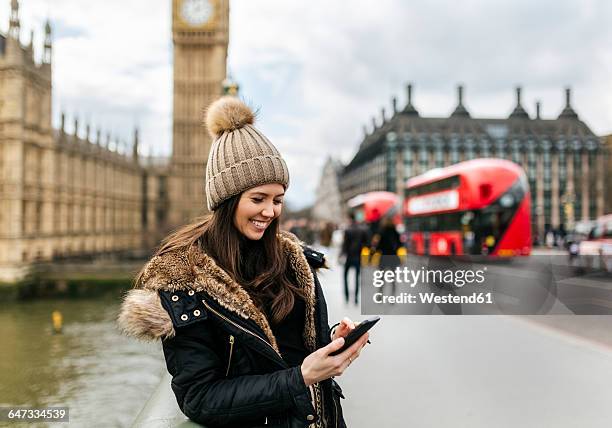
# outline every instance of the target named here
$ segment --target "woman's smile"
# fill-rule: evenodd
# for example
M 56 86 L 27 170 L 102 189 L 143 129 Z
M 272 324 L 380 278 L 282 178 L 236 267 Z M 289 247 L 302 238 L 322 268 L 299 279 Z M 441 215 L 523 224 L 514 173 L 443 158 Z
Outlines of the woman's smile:
M 265 221 L 251 220 L 251 222 L 254 226 L 257 229 L 261 231 L 265 230 L 269 224 L 270 223 L 269 221 Z

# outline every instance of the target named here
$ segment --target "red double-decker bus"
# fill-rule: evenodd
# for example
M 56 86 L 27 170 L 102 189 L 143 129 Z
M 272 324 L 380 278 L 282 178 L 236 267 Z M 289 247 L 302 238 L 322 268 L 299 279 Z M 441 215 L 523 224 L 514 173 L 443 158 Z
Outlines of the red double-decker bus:
M 400 198 L 395 193 L 383 191 L 374 191 L 355 196 L 347 202 L 348 207 L 354 212 L 359 220 L 364 220 L 367 224 L 380 221 L 384 217 L 389 217 L 393 219 L 395 224 L 401 224 L 400 205 Z
M 424 255 L 481 255 L 505 257 L 529 255 L 531 251 L 530 196 L 526 175 L 520 166 L 508 160 L 483 158 L 458 163 L 448 167 L 434 170 L 408 180 L 405 190 L 403 213 L 406 227 L 408 248 L 414 253 Z

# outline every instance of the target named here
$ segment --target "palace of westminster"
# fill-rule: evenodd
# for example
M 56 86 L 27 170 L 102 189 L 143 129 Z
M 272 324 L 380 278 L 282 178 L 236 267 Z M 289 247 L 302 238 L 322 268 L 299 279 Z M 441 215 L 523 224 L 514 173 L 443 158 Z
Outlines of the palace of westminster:
M 110 254 L 127 255 L 150 251 L 169 230 L 206 212 L 203 188 L 205 167 L 211 142 L 206 130 L 202 125 L 202 108 L 224 93 L 237 93 L 237 86 L 226 79 L 229 17 L 229 0 L 203 0 L 197 1 L 173 0 L 172 30 L 174 63 L 172 156 L 164 160 L 140 156 L 138 130 L 134 132 L 131 148 L 75 121 L 73 133 L 65 132 L 65 117 L 62 112 L 59 130 L 52 127 L 52 28 L 49 22 L 45 25 L 42 61 L 35 61 L 33 43 L 22 45 L 18 0 L 12 0 L 8 33 L 0 36 L 0 282 L 10 282 L 23 278 L 33 263 L 78 257 L 91 257 Z

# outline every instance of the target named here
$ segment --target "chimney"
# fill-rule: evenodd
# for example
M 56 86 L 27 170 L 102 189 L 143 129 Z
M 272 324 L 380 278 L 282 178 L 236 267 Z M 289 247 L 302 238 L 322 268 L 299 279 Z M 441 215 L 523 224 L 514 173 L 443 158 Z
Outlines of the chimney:
M 541 103 L 538 99 L 538 101 L 536 101 L 536 119 L 540 120 L 541 118 Z
M 43 62 L 47 64 L 51 64 L 52 60 L 52 43 L 51 26 L 49 20 L 47 20 L 45 26 L 45 36 L 43 50 Z
M 412 85 L 413 84 L 409 83 L 406 88 L 407 88 L 407 103 L 402 113 L 408 115 L 412 115 L 419 116 L 418 112 L 415 108 L 412 103 Z
M 135 128 L 134 133 L 133 148 L 132 157 L 133 155 L 133 160 L 134 162 L 138 162 L 138 157 L 139 137 L 139 132 L 138 128 Z
M 565 95 L 566 103 L 565 107 L 561 113 L 558 118 L 561 119 L 578 119 L 578 115 L 577 114 L 573 109 L 571 105 L 571 89 L 572 88 L 568 87 L 565 90 Z
M 18 0 L 11 0 L 11 9 L 9 21 L 9 26 L 8 35 L 14 39 L 19 41 L 20 35 L 20 26 L 19 9 L 19 5 Z
M 529 119 L 529 116 L 522 106 L 521 101 L 521 97 L 522 89 L 519 85 L 516 88 L 516 104 L 515 108 L 510 115 L 510 118 L 521 119 Z
M 463 85 L 458 85 L 457 88 L 457 97 L 458 101 L 457 106 L 451 115 L 451 117 L 465 117 L 469 119 L 470 115 L 466 108 L 464 107 L 463 102 L 463 95 L 464 89 Z

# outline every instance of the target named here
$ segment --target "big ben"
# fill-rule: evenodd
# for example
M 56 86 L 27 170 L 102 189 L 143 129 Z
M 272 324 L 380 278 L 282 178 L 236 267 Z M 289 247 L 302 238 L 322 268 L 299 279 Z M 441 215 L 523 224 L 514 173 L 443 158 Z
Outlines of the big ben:
M 226 66 L 229 37 L 229 0 L 172 0 L 172 22 L 174 66 L 173 87 L 173 137 L 171 167 L 169 181 L 169 196 L 171 205 L 168 219 L 171 225 L 176 226 L 205 212 L 204 179 L 207 159 L 212 141 L 202 123 L 204 108 L 223 94 L 223 82 L 226 76 Z

